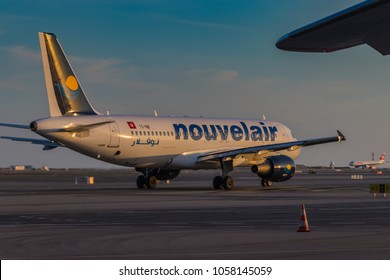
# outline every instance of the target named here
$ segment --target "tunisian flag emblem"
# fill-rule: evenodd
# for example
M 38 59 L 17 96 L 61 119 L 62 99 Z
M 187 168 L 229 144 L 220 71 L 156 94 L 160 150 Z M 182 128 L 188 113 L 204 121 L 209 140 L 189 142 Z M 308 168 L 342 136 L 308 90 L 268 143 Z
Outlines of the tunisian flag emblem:
M 134 122 L 127 122 L 127 123 L 131 130 L 132 129 L 136 129 L 136 124 L 135 126 Z

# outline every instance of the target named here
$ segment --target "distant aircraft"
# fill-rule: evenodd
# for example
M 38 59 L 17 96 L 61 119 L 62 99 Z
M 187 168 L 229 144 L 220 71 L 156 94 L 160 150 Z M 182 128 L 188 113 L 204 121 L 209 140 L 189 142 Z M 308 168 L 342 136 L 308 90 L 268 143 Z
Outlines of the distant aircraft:
M 365 1 L 300 28 L 287 34 L 279 39 L 276 45 L 279 49 L 290 51 L 305 52 L 331 52 L 357 46 L 363 44 L 367 44 L 379 52 L 383 55 L 390 55 L 390 37 L 388 36 L 390 29 L 390 1 L 386 0 L 371 0 Z
M 373 157 L 371 161 L 351 161 L 349 164 L 349 166 L 357 168 L 361 168 L 366 169 L 364 168 L 372 169 L 376 169 L 376 167 L 385 163 L 385 153 L 382 153 L 379 159 L 380 160 L 375 161 Z
M 27 125 L 0 123 L 4 126 L 31 130 L 47 139 L 40 139 L 3 136 L 2 138 L 17 141 L 22 141 L 43 145 L 43 150 L 49 150 L 59 147 L 65 147 L 93 158 L 118 165 L 133 167 L 142 174 L 137 178 L 137 187 L 142 188 L 155 188 L 158 180 L 171 180 L 178 176 L 182 169 L 222 169 L 221 175 L 214 178 L 213 185 L 216 190 L 222 188 L 229 190 L 233 188 L 233 178 L 227 175 L 237 166 L 250 166 L 252 171 L 260 177 L 263 186 L 269 186 L 274 182 L 285 181 L 293 177 L 295 170 L 295 160 L 298 156 L 302 147 L 332 142 L 342 142 L 346 138 L 338 131 L 338 136 L 305 140 L 298 140 L 293 137 L 290 128 L 280 123 L 254 119 L 231 119 L 175 117 L 146 116 L 101 114 L 94 109 L 88 100 L 55 35 L 51 33 L 39 32 L 39 37 L 45 76 L 50 112 L 50 117 L 36 120 Z

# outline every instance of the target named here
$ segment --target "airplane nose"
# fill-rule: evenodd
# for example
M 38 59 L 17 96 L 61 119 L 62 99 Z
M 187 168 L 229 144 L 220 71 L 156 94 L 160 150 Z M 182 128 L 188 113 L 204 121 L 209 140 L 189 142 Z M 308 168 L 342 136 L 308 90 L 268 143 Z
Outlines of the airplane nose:
M 30 129 L 35 132 L 38 128 L 38 125 L 36 121 L 34 121 L 30 123 Z

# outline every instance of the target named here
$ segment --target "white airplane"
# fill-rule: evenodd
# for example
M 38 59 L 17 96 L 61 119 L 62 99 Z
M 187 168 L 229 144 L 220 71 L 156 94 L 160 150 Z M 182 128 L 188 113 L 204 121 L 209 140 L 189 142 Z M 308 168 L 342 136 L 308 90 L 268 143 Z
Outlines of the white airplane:
M 372 169 L 376 169 L 376 167 L 385 163 L 385 153 L 382 153 L 379 159 L 380 160 L 375 161 L 373 157 L 371 161 L 351 161 L 349 164 L 349 166 L 357 168 L 361 168 L 366 169 L 364 168 Z
M 383 55 L 390 55 L 390 38 L 388 34 L 390 23 L 390 0 L 368 0 L 355 5 L 295 30 L 281 37 L 275 45 L 280 49 L 289 51 L 306 52 L 332 52 L 364 44 L 368 45 Z
M 51 117 L 36 120 L 27 125 L 0 123 L 0 126 L 28 129 L 45 138 L 41 139 L 4 136 L 2 138 L 17 141 L 24 141 L 43 146 L 43 150 L 49 150 L 59 147 L 65 147 L 96 159 L 118 165 L 132 167 L 141 173 L 137 180 L 137 187 L 142 188 L 155 188 L 158 180 L 171 180 L 178 176 L 182 169 L 222 169 L 221 175 L 214 178 L 213 185 L 216 190 L 222 188 L 229 190 L 233 188 L 233 178 L 227 174 L 237 166 L 247 166 L 262 179 L 262 186 L 269 186 L 274 182 L 285 181 L 293 177 L 295 170 L 295 160 L 298 156 L 302 147 L 345 140 L 344 135 L 338 131 L 338 136 L 305 140 L 298 140 L 293 137 L 289 128 L 280 123 L 254 119 L 231 119 L 145 116 L 125 115 L 105 115 L 96 111 L 89 102 L 55 35 L 51 33 L 39 32 L 39 37 Z

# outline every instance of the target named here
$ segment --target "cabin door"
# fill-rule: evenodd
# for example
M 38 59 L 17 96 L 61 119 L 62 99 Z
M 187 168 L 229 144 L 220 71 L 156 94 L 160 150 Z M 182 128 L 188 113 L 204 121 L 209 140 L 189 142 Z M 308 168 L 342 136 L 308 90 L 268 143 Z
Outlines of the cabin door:
M 115 121 L 111 123 L 109 123 L 110 129 L 110 140 L 108 146 L 110 148 L 115 148 L 119 147 L 120 139 L 119 133 L 120 133 L 118 125 Z

